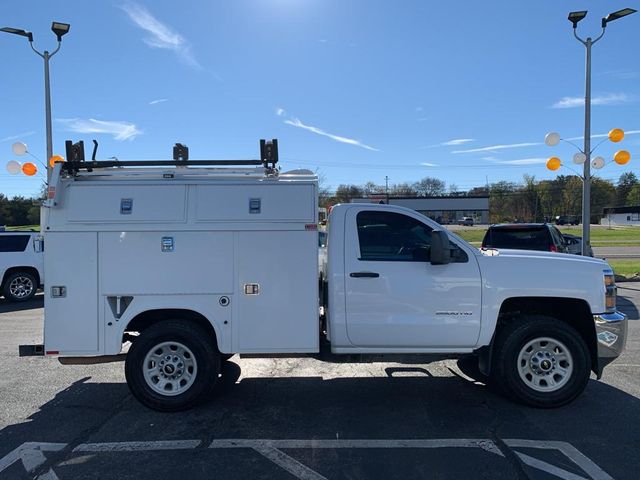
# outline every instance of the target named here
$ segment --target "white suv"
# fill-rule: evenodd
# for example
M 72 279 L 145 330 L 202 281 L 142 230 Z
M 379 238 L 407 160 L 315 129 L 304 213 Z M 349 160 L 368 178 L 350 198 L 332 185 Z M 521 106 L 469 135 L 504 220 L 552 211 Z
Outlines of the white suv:
M 35 232 L 15 231 L 17 232 L 0 232 L 0 277 L 2 282 L 0 286 L 1 292 L 8 301 L 22 302 L 31 299 L 35 294 L 39 286 L 43 284 L 44 254 L 43 242 L 39 233 Z

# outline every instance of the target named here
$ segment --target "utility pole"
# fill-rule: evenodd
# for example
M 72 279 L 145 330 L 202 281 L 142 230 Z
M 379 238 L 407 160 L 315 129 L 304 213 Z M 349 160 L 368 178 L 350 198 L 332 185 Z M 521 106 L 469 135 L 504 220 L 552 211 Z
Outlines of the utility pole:
M 388 206 L 389 202 L 389 196 L 388 185 L 388 181 L 389 177 L 387 176 L 385 176 L 385 185 L 386 203 Z

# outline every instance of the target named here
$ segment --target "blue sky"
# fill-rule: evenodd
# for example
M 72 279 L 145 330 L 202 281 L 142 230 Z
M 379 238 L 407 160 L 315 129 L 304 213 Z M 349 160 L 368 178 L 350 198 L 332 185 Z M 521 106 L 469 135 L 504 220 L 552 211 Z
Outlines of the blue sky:
M 590 10 L 577 31 L 584 36 L 600 33 L 600 17 L 636 2 L 611 1 L 463 2 L 356 0 L 309 0 L 141 1 L 3 0 L 0 6 L 0 24 L 33 31 L 35 48 L 53 50 L 56 40 L 50 29 L 52 19 L 72 24 L 60 51 L 51 61 L 54 153 L 64 154 L 64 139 L 100 141 L 99 159 L 169 159 L 174 142 L 187 143 L 192 158 L 256 158 L 259 138 L 279 138 L 282 169 L 308 168 L 322 172 L 328 186 L 369 181 L 397 183 L 433 176 L 464 189 L 501 180 L 520 181 L 524 173 L 543 179 L 556 176 L 544 168 L 544 159 L 557 154 L 570 166 L 573 148 L 566 144 L 552 149 L 542 144 L 545 133 L 558 130 L 564 138 L 579 138 L 583 132 L 584 48 L 573 37 L 567 13 L 572 10 Z M 599 172 L 601 177 L 616 180 L 625 170 L 640 174 L 640 17 L 640 13 L 609 24 L 606 35 L 593 49 L 593 133 L 597 136 L 617 126 L 629 132 L 622 145 L 605 142 L 596 152 L 608 159 L 622 146 L 632 152 L 632 163 L 624 168 L 612 163 Z M 42 179 L 9 175 L 3 165 L 14 158 L 10 145 L 18 139 L 27 143 L 30 152 L 44 160 L 45 144 L 42 62 L 29 48 L 26 38 L 0 33 L 0 56 L 5 66 L 0 77 L 0 193 L 30 195 L 38 192 Z

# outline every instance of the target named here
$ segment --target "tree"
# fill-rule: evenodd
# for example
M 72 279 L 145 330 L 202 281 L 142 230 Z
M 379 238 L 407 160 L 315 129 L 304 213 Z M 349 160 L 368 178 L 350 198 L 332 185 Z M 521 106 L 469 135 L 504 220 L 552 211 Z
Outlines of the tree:
M 436 178 L 430 177 L 424 177 L 423 179 L 413 184 L 413 188 L 419 196 L 440 196 L 444 195 L 446 190 L 446 186 L 445 182 Z
M 615 199 L 616 206 L 624 206 L 627 202 L 629 194 L 634 187 L 640 183 L 636 175 L 632 172 L 626 172 L 621 175 L 617 183 L 616 194 L 616 201 Z
M 417 192 L 413 184 L 406 183 L 394 184 L 390 189 L 390 195 L 395 196 L 403 196 L 412 197 L 417 196 Z
M 337 189 L 335 196 L 337 203 L 349 203 L 352 198 L 359 198 L 365 196 L 362 188 L 356 185 L 348 184 L 340 184 Z
M 640 184 L 637 184 L 632 187 L 627 196 L 626 200 L 626 204 L 629 206 L 640 206 Z

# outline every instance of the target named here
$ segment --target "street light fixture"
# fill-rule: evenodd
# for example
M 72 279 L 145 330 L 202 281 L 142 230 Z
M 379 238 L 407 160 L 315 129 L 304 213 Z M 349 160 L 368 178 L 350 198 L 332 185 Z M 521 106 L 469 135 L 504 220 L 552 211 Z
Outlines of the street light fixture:
M 611 13 L 602 19 L 602 28 L 606 27 L 607 23 L 618 19 L 636 12 L 636 10 L 631 8 L 627 8 Z
M 32 33 L 21 29 L 17 29 L 9 27 L 5 27 L 0 29 L 0 31 L 1 31 L 26 37 L 29 39 L 29 43 L 33 41 L 33 38 Z
M 570 12 L 568 16 L 569 22 L 570 20 L 573 24 L 573 29 L 577 28 L 577 26 L 578 22 L 579 22 L 586 17 L 587 13 L 587 11 L 577 11 L 575 12 Z
M 52 31 L 56 34 L 58 42 L 62 42 L 62 36 L 64 36 L 68 32 L 70 28 L 70 24 L 63 23 L 57 22 L 53 22 L 51 27 Z
M 578 158 L 574 158 L 574 161 L 583 161 L 583 185 L 582 206 L 583 236 L 582 250 L 583 256 L 590 248 L 590 213 L 591 167 L 592 165 L 591 158 L 591 50 L 592 46 L 603 37 L 608 22 L 615 20 L 636 12 L 636 10 L 627 8 L 611 13 L 601 20 L 602 31 L 599 36 L 594 39 L 587 37 L 585 41 L 577 35 L 577 24 L 586 17 L 588 11 L 582 11 L 570 12 L 567 19 L 572 23 L 574 37 L 586 47 L 585 98 L 584 148 L 580 151 L 584 156 L 580 155 Z M 598 158 L 598 162 L 593 166 L 596 168 L 602 168 L 605 163 Z M 560 167 L 560 163 L 551 162 L 554 170 Z M 610 137 L 611 141 L 615 141 Z
M 50 91 L 49 66 L 49 60 L 60 50 L 62 38 L 70 29 L 70 24 L 58 22 L 53 22 L 51 28 L 57 38 L 57 48 L 51 53 L 47 50 L 40 52 L 33 47 L 33 37 L 32 33 L 24 30 L 10 27 L 0 28 L 0 31 L 21 36 L 27 37 L 32 50 L 44 60 L 45 101 L 46 140 L 47 146 L 47 164 L 49 163 L 49 159 L 53 156 L 52 137 L 51 102 Z M 47 167 L 47 184 L 49 180 L 51 169 Z

